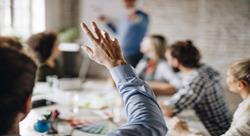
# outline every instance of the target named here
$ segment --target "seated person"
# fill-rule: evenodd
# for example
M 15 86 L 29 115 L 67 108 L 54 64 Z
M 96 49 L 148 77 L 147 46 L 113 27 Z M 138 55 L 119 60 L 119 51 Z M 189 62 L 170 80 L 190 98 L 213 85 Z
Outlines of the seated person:
M 185 109 L 192 108 L 196 113 L 199 118 L 204 125 L 212 136 L 216 136 L 220 135 L 224 133 L 229 129 L 231 122 L 231 114 L 226 104 L 223 92 L 224 92 L 222 85 L 220 84 L 220 80 L 219 73 L 210 67 L 206 65 L 200 63 L 200 53 L 190 40 L 185 41 L 179 41 L 173 44 L 166 52 L 166 56 L 168 61 L 171 66 L 179 69 L 182 75 L 181 74 L 183 84 L 182 88 L 178 90 L 176 94 L 172 96 L 169 100 L 164 102 L 162 108 L 163 106 L 164 114 L 168 117 L 172 117 L 176 115 Z
M 243 59 L 233 63 L 230 67 L 227 73 L 227 84 L 229 88 L 229 90 L 240 95 L 242 97 L 243 101 L 238 107 L 234 115 L 233 120 L 229 129 L 226 133 L 221 136 L 249 136 L 250 134 L 250 59 Z M 179 122 L 175 124 L 174 129 L 177 135 L 180 136 L 189 136 L 191 133 L 188 127 L 182 125 L 184 121 L 179 121 Z
M 19 50 L 22 50 L 23 48 L 22 44 L 19 42 L 17 38 L 10 37 L 4 36 L 0 36 L 0 41 L 2 44 L 2 46 L 4 46 L 12 48 Z
M 139 79 L 134 72 L 131 66 L 127 65 L 123 56 L 117 40 L 111 40 L 106 32 L 103 37 L 100 30 L 94 23 L 94 28 L 97 36 L 96 38 L 83 22 L 82 27 L 84 31 L 91 39 L 94 44 L 91 48 L 87 46 L 82 47 L 89 56 L 92 59 L 98 63 L 103 65 L 108 68 L 124 101 L 128 117 L 128 123 L 120 128 L 119 128 L 107 135 L 110 136 L 165 136 L 167 132 L 167 128 L 162 114 L 158 104 L 157 103 L 154 94 L 146 83 Z M 0 135 L 19 135 L 19 123 L 28 113 L 31 107 L 31 96 L 34 85 L 36 69 L 35 63 L 25 55 L 13 49 L 1 47 L 1 42 L 0 45 L 0 67 L 0 87 L 1 85 L 0 94 L 0 119 L 1 123 L 0 128 Z
M 0 40 L 0 62 L 1 60 L 0 67 L 0 123 L 1 121 L 0 130 L 0 135 L 18 135 L 19 131 L 19 122 L 24 119 L 29 112 L 32 106 L 31 101 L 31 97 L 34 85 L 36 69 L 37 69 L 36 64 L 28 57 L 17 50 L 4 46 L 2 46 L 2 42 Z
M 136 72 L 141 79 L 146 80 L 149 85 L 153 90 L 156 94 L 171 94 L 175 93 L 175 87 L 179 88 L 181 86 L 181 82 L 177 75 L 173 71 L 166 61 L 164 56 L 166 48 L 166 41 L 164 37 L 160 35 L 152 35 L 144 38 L 141 44 L 141 46 L 140 50 L 144 55 L 143 59 L 141 59 L 136 67 Z
M 60 77 L 59 66 L 57 61 L 56 60 L 59 54 L 57 35 L 57 34 L 50 32 L 44 32 L 36 34 L 35 34 L 30 37 L 27 42 L 27 43 L 29 46 L 34 52 L 37 58 L 39 63 L 39 67 L 38 71 L 37 80 L 42 82 L 46 81 L 46 77 L 55 75 L 59 77 Z

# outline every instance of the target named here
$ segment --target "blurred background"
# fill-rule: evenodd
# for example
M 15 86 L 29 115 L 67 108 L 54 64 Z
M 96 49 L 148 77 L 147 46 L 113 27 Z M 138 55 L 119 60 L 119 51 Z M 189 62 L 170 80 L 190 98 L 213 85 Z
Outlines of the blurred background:
M 194 41 L 195 45 L 199 48 L 202 53 L 202 61 L 213 67 L 217 70 L 225 77 L 228 66 L 231 62 L 239 58 L 250 57 L 250 0 L 140 0 L 136 5 L 149 14 L 150 18 L 150 26 L 147 34 L 159 33 L 165 36 L 170 44 L 177 40 L 190 39 Z M 81 52 L 80 47 L 83 43 L 90 43 L 84 37 L 80 29 L 79 24 L 82 20 L 89 24 L 91 21 L 96 20 L 102 14 L 115 18 L 124 12 L 122 6 L 121 0 L 0 0 L 0 35 L 9 35 L 18 37 L 24 42 L 31 34 L 47 30 L 54 31 L 59 33 L 60 46 L 59 47 L 62 52 L 60 58 L 62 65 L 63 72 L 65 77 L 76 77 L 80 76 L 81 78 L 92 77 L 104 78 L 108 76 L 108 72 L 101 66 L 91 61 Z M 231 103 L 231 108 L 234 109 L 240 99 L 227 91 L 228 97 Z

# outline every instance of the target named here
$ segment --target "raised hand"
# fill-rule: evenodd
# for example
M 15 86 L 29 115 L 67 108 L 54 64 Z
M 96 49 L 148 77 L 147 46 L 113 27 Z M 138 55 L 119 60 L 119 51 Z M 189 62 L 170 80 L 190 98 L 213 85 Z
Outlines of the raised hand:
M 108 33 L 104 32 L 98 28 L 98 27 L 95 22 L 92 22 L 92 26 L 95 33 L 95 35 L 93 34 L 85 23 L 81 23 L 82 30 L 84 31 L 84 32 L 90 39 L 94 45 L 95 46 L 91 47 L 84 45 L 83 48 L 90 58 L 100 64 L 103 65 L 109 69 L 116 66 L 124 64 L 126 64 L 125 60 L 123 56 L 122 52 L 117 39 L 111 39 Z

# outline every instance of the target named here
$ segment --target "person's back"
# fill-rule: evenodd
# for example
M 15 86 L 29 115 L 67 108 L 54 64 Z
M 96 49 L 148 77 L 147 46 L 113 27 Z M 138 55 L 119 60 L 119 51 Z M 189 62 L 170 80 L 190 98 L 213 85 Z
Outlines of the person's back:
M 197 98 L 199 99 L 195 105 L 193 105 L 193 108 L 200 119 L 212 135 L 220 135 L 224 133 L 230 127 L 231 121 L 231 115 L 225 101 L 224 94 L 224 90 L 220 82 L 220 78 L 219 73 L 212 69 L 212 68 L 205 65 L 202 65 L 197 71 L 198 74 L 196 76 L 190 84 L 190 86 L 195 86 L 199 84 L 196 89 L 201 93 L 201 96 Z

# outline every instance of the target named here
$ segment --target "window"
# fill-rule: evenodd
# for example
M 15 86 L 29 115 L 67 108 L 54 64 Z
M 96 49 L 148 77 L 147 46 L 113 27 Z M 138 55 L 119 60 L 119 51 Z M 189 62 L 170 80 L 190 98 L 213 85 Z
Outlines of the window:
M 3 35 L 13 35 L 25 38 L 29 36 L 32 32 L 33 33 L 46 30 L 45 29 L 45 0 L 0 0 L 0 34 Z

